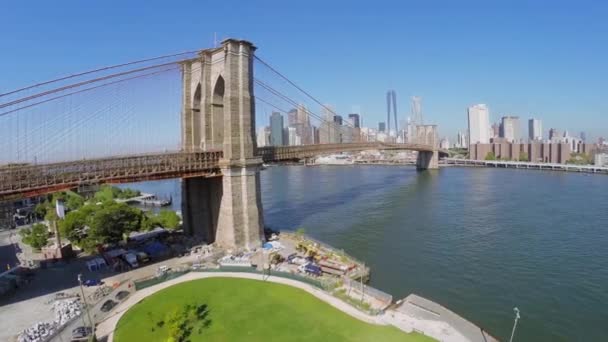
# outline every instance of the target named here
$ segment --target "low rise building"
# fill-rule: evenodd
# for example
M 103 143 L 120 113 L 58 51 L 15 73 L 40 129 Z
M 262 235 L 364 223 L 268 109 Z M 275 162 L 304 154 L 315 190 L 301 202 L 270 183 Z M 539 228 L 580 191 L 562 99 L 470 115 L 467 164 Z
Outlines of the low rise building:
M 594 159 L 594 164 L 597 166 L 604 166 L 608 167 L 608 153 L 596 153 Z
M 475 144 L 471 145 L 469 159 L 476 160 L 485 160 L 489 157 L 501 160 L 524 161 L 550 163 L 566 163 L 570 158 L 572 151 L 569 144 L 565 143 L 544 143 L 540 142 L 524 143 L 512 143 L 504 141 L 504 139 L 493 139 L 491 144 Z M 584 147 L 585 153 L 589 154 L 594 150 L 590 147 Z

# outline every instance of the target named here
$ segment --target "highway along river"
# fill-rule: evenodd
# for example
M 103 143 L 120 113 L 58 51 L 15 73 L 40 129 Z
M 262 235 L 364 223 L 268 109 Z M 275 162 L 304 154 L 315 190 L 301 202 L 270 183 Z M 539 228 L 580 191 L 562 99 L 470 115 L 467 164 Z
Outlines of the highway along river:
M 372 270 L 371 285 L 401 298 L 413 292 L 437 301 L 504 340 L 509 338 L 514 318 L 513 306 L 522 310 L 515 341 L 605 341 L 608 337 L 608 176 L 514 169 L 452 168 L 420 173 L 410 167 L 388 166 L 281 166 L 268 168 L 261 173 L 265 222 L 271 228 L 285 230 L 305 229 L 307 234 L 341 249 L 368 263 Z M 144 191 L 173 197 L 175 209 L 179 209 L 180 185 L 178 180 L 140 183 L 132 186 Z

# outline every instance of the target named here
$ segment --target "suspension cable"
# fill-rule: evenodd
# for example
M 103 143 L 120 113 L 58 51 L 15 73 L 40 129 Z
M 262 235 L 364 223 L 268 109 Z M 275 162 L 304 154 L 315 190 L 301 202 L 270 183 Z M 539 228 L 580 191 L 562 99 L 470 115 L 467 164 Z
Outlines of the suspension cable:
M 11 113 L 42 104 L 53 101 L 58 99 L 77 94 L 93 90 L 99 88 L 139 78 L 141 78 L 178 69 L 179 68 L 171 68 L 144 74 L 122 79 L 115 81 L 92 87 L 87 88 L 61 95 L 41 101 L 35 103 L 20 107 L 15 109 L 0 113 L 0 117 L 4 116 Z
M 339 115 L 337 113 L 330 108 L 325 105 L 309 93 L 300 87 L 284 75 L 256 55 L 254 55 L 254 58 L 258 60 L 261 63 L 290 84 L 310 98 L 322 107 L 331 113 L 335 115 Z
M 2 97 L 24 91 L 30 89 L 49 84 L 85 75 L 94 73 L 113 69 L 147 62 L 161 59 L 175 57 L 183 55 L 197 53 L 203 50 L 195 50 L 178 53 L 151 58 L 134 61 L 126 63 L 109 66 L 87 71 L 74 74 L 43 82 L 4 93 L 0 94 L 0 97 Z M 180 60 L 175 62 L 177 63 L 184 60 Z
M 44 96 L 55 93 L 93 83 L 130 74 L 152 69 L 176 64 L 178 62 L 170 62 L 136 69 L 119 73 L 109 75 L 85 81 L 57 88 L 36 94 L 0 105 L 0 109 L 16 104 L 20 103 Z

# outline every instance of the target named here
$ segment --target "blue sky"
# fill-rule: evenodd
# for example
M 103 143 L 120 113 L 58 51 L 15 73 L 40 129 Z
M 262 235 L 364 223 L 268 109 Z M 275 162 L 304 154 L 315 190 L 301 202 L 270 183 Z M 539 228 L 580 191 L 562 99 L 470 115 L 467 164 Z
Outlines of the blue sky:
M 532 116 L 542 119 L 545 131 L 552 127 L 573 132 L 584 130 L 593 136 L 608 135 L 608 65 L 608 5 L 601 1 L 375 1 L 130 1 L 5 1 L 0 3 L 1 60 L 0 67 L 0 92 L 77 71 L 168 53 L 212 46 L 214 31 L 220 37 L 248 38 L 259 47 L 257 54 L 326 103 L 332 103 L 339 112 L 348 113 L 354 105 L 360 108 L 366 124 L 384 120 L 386 113 L 385 94 L 388 89 L 396 89 L 400 118 L 409 114 L 409 96 L 422 96 L 425 122 L 439 124 L 442 135 L 452 136 L 460 129 L 466 128 L 466 106 L 476 103 L 488 103 L 494 121 L 504 114 L 518 115 L 525 120 Z

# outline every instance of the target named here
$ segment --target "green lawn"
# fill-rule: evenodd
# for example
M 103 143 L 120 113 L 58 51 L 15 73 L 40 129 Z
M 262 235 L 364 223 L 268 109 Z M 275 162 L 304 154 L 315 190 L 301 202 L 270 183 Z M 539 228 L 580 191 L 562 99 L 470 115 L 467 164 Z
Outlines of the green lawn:
M 114 338 L 115 342 L 146 341 L 166 341 L 169 335 L 167 325 L 159 326 L 158 322 L 166 320 L 167 313 L 183 307 L 187 304 L 199 306 L 206 305 L 208 310 L 208 325 L 197 324 L 189 337 L 189 341 L 363 341 L 434 341 L 427 337 L 417 334 L 406 334 L 391 326 L 376 326 L 359 321 L 302 290 L 284 285 L 254 280 L 233 278 L 209 278 L 182 283 L 163 290 L 145 299 L 126 312 L 117 325 Z

